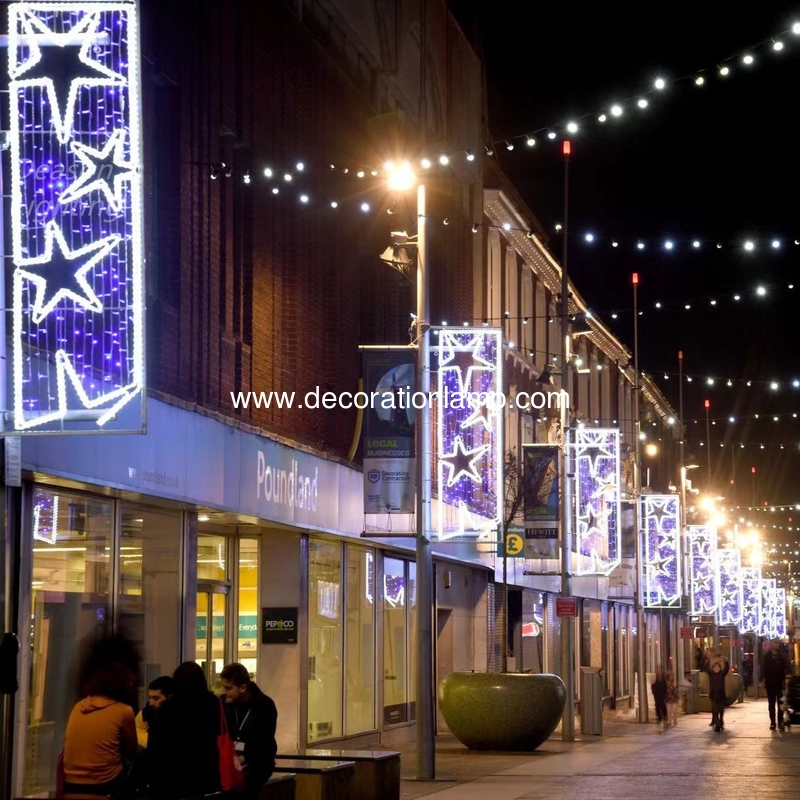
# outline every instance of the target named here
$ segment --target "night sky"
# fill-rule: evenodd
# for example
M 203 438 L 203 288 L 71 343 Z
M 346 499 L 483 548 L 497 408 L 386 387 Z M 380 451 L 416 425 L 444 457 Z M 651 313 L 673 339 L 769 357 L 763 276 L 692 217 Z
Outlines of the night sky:
M 771 3 L 745 14 L 726 12 L 720 4 L 673 3 L 639 12 L 606 4 L 581 9 L 557 3 L 516 4 L 504 8 L 495 3 L 452 0 L 452 8 L 486 60 L 490 132 L 495 141 L 555 125 L 560 139 L 551 143 L 541 131 L 532 150 L 519 138 L 512 153 L 501 143 L 494 153 L 544 226 L 552 232 L 563 216 L 563 164 L 559 148 L 565 122 L 590 114 L 572 134 L 569 273 L 592 308 L 630 348 L 633 343 L 632 272 L 639 272 L 640 367 L 655 378 L 677 410 L 677 375 L 677 351 L 684 351 L 684 372 L 695 379 L 684 387 L 684 418 L 690 419 L 688 440 L 697 463 L 706 466 L 704 399 L 711 400 L 713 466 L 717 490 L 728 494 L 732 469 L 737 478 L 738 503 L 752 503 L 751 465 L 757 466 L 756 503 L 800 503 L 800 390 L 791 387 L 800 376 L 792 283 L 800 296 L 800 223 L 796 188 L 800 174 L 797 111 L 800 76 L 800 35 L 775 36 L 800 20 L 800 6 Z M 596 116 L 617 101 L 626 108 L 622 116 L 601 126 Z M 690 76 L 660 92 L 646 95 L 659 75 L 670 80 Z M 720 79 L 715 69 L 731 56 L 729 76 Z M 645 111 L 635 106 L 642 95 L 650 101 Z M 558 234 L 553 233 L 552 248 L 560 256 Z M 773 37 L 786 45 L 779 53 L 773 49 Z M 755 61 L 748 67 L 740 59 L 749 52 Z M 748 238 L 757 245 L 751 253 L 743 248 Z M 699 73 L 706 78 L 702 88 L 693 83 Z M 663 248 L 667 238 L 675 241 L 672 252 Z M 584 241 L 586 232 L 597 238 L 590 246 Z M 699 251 L 692 248 L 693 239 L 703 240 Z M 764 382 L 778 380 L 777 393 Z M 758 285 L 768 290 L 763 298 L 756 294 Z M 730 444 L 737 444 L 733 469 Z M 713 387 L 706 385 L 709 375 L 718 379 Z

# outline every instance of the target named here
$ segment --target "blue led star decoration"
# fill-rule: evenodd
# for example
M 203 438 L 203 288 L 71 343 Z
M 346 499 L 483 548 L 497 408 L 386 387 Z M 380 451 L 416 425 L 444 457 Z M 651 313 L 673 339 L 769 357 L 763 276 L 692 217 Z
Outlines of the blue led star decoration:
M 675 515 L 668 510 L 666 506 L 669 501 L 665 500 L 660 502 L 654 501 L 646 504 L 646 509 L 645 513 L 647 518 L 655 520 L 657 530 L 662 531 L 663 522 L 665 518 L 674 518 Z
M 475 402 L 472 406 L 472 413 L 464 420 L 460 424 L 461 428 L 464 429 L 481 425 L 488 434 L 494 432 L 494 419 L 498 417 L 498 413 L 492 410 L 487 406 Z
M 485 372 L 492 373 L 496 371 L 496 366 L 482 355 L 484 340 L 479 334 L 475 334 L 466 342 L 458 341 L 458 334 L 449 334 L 441 332 L 439 372 L 444 376 L 448 371 L 454 373 L 458 383 L 460 394 L 465 395 L 473 391 L 472 385 L 475 372 Z
M 445 453 L 441 455 L 441 460 L 450 473 L 447 482 L 447 486 L 451 487 L 464 477 L 478 484 L 483 480 L 477 466 L 486 453 L 491 449 L 491 445 L 481 445 L 468 451 L 462 436 L 457 436 L 453 443 L 454 449 L 452 453 Z
M 16 274 L 34 283 L 36 288 L 31 314 L 33 322 L 38 323 L 51 313 L 62 299 L 69 298 L 89 311 L 101 313 L 104 307 L 87 278 L 98 263 L 111 253 L 121 240 L 119 235 L 109 235 L 74 251 L 70 249 L 59 226 L 55 221 L 50 221 L 45 228 L 45 245 L 43 255 L 26 261 L 18 266 Z
M 97 28 L 101 18 L 100 13 L 87 13 L 66 33 L 55 32 L 40 18 L 29 11 L 23 22 L 25 41 L 29 48 L 29 56 L 24 62 L 18 63 L 18 48 L 13 48 L 14 63 L 9 70 L 13 84 L 12 89 L 23 86 L 41 86 L 47 95 L 52 114 L 52 123 L 59 141 L 63 144 L 71 139 L 76 101 L 81 87 L 124 83 L 125 77 L 91 56 L 90 53 L 97 41 Z
M 63 204 L 70 203 L 96 190 L 100 191 L 104 194 L 109 207 L 114 213 L 118 213 L 124 205 L 123 183 L 131 179 L 135 173 L 135 167 L 125 158 L 125 148 L 126 130 L 116 130 L 107 140 L 102 151 L 74 141 L 70 143 L 73 152 L 84 165 L 83 173 L 59 196 L 59 202 Z

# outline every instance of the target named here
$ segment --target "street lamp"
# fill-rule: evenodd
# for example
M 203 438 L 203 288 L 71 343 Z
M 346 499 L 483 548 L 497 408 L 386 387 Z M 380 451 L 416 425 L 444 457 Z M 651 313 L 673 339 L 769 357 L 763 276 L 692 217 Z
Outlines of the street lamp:
M 416 515 L 416 559 L 418 618 L 418 634 L 416 668 L 416 778 L 421 779 L 433 779 L 435 775 L 433 643 L 433 570 L 429 535 L 431 528 L 431 429 L 430 406 L 430 345 L 428 251 L 426 231 L 426 197 L 425 186 L 417 177 L 407 161 L 397 165 L 387 162 L 385 167 L 389 175 L 389 189 L 396 191 L 407 191 L 417 185 L 416 288 L 416 300 L 415 339 L 417 347 L 416 374 L 416 389 L 426 399 L 421 408 L 417 408 L 415 421 L 416 437 L 416 476 L 417 492 Z M 410 243 L 407 236 L 402 244 Z M 397 264 L 392 257 L 388 263 Z
M 645 451 L 646 455 L 650 458 L 654 458 L 658 455 L 659 449 L 657 445 L 653 443 L 646 444 Z M 646 486 L 650 488 L 650 468 L 649 465 L 646 469 Z

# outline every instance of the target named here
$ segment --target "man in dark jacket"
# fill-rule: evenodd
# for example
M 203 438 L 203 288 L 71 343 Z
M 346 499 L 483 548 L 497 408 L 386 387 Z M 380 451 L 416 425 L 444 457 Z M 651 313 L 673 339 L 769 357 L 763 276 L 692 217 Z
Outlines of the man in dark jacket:
M 729 662 L 717 653 L 710 653 L 707 662 L 707 670 L 709 677 L 709 697 L 712 713 L 712 724 L 715 731 L 720 732 L 724 727 L 724 711 L 726 703 L 725 678 L 730 670 Z
M 221 673 L 222 689 L 229 731 L 240 763 L 245 774 L 244 797 L 248 800 L 257 800 L 262 787 L 270 777 L 274 769 L 277 750 L 276 738 L 277 710 L 274 702 L 252 681 L 245 667 L 238 662 L 224 667 Z
M 776 703 L 777 705 L 778 727 L 783 731 L 784 725 L 781 700 L 786 677 L 790 675 L 790 667 L 788 661 L 778 644 L 765 643 L 765 652 L 762 658 L 761 673 L 767 693 L 770 724 L 770 730 L 776 730 Z

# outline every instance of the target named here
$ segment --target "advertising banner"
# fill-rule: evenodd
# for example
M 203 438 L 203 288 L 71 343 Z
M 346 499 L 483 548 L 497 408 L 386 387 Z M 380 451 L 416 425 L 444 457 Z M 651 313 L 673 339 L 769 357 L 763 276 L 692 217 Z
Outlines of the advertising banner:
M 412 403 L 414 392 L 416 350 L 406 347 L 362 351 L 362 371 L 365 392 L 369 402 L 364 410 L 363 447 L 364 513 L 372 514 L 395 513 L 411 513 L 415 512 L 414 449 L 414 430 L 415 410 Z
M 559 447 L 551 444 L 528 444 L 523 446 L 523 473 L 522 478 L 523 506 L 525 529 L 525 558 L 542 559 L 554 559 L 558 557 L 559 485 Z

